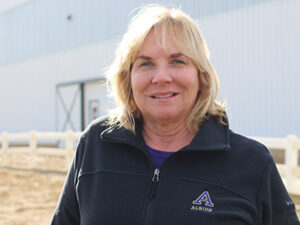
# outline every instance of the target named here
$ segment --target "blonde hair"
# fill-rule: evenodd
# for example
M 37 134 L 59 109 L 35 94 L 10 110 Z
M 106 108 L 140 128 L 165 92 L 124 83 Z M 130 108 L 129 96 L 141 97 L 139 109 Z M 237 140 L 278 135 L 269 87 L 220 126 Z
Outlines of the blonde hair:
M 200 92 L 196 102 L 187 120 L 187 127 L 193 132 L 197 132 L 200 128 L 201 124 L 210 116 L 216 117 L 219 122 L 224 124 L 225 110 L 225 106 L 216 101 L 219 84 L 217 73 L 209 61 L 209 52 L 205 41 L 202 37 L 196 24 L 189 16 L 178 9 L 171 9 L 158 5 L 149 5 L 142 8 L 131 21 L 125 34 L 116 51 L 116 56 L 114 61 L 107 72 L 107 77 L 108 81 L 111 86 L 113 96 L 117 105 L 115 109 L 110 111 L 108 123 L 111 127 L 123 127 L 135 133 L 135 119 L 142 120 L 142 116 L 134 101 L 131 88 L 131 79 L 130 77 L 132 65 L 146 37 L 151 30 L 160 31 L 162 37 L 161 46 L 165 48 L 166 34 L 170 35 L 173 39 L 178 50 L 183 54 L 189 57 L 198 69 L 200 88 Z

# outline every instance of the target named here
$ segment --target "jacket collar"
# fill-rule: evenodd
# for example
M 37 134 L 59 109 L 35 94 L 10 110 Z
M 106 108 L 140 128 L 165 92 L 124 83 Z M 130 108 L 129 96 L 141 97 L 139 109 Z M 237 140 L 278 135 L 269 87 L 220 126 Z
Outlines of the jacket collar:
M 183 149 L 198 150 L 226 150 L 226 151 L 230 149 L 229 130 L 228 120 L 224 118 L 224 123 L 225 121 L 227 125 L 223 125 L 218 122 L 212 117 L 211 117 L 203 123 L 199 131 L 194 138 L 190 144 Z
M 196 151 L 200 150 L 205 151 L 226 150 L 226 151 L 230 149 L 229 128 L 227 119 L 224 119 L 227 125 L 222 125 L 217 122 L 213 117 L 211 117 L 203 123 L 199 131 L 194 138 L 190 144 L 182 149 L 180 150 L 189 150 Z M 144 140 L 142 136 L 142 128 L 143 124 L 136 120 L 136 135 L 129 131 L 123 128 L 115 128 L 111 130 L 107 129 L 101 133 L 101 137 L 106 141 L 122 143 L 129 144 L 144 150 L 146 149 L 146 145 Z

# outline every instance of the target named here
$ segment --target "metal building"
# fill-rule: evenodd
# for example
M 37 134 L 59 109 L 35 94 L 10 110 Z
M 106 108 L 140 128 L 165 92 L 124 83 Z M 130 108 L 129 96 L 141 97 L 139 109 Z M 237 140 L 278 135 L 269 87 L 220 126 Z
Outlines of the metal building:
M 0 100 L 1 104 L 0 131 L 16 132 L 34 129 L 40 131 L 82 130 L 95 117 L 105 115 L 110 104 L 105 85 L 99 83 L 104 79 L 103 71 L 112 61 L 117 44 L 125 31 L 129 20 L 136 12 L 136 8 L 153 1 L 131 0 L 84 0 L 24 0 L 23 4 L 10 10 L 0 13 Z M 285 136 L 292 133 L 300 136 L 300 109 L 299 102 L 300 68 L 297 61 L 300 57 L 300 29 L 297 23 L 300 19 L 300 0 L 230 0 L 226 1 L 212 0 L 160 0 L 161 5 L 180 7 L 197 21 L 211 52 L 211 60 L 219 75 L 221 84 L 219 98 L 227 100 L 231 128 L 246 135 L 261 136 Z

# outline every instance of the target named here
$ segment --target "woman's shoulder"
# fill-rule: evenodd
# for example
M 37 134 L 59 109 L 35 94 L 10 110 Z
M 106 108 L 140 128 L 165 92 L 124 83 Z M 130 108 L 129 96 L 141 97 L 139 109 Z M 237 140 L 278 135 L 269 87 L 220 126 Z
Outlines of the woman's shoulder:
M 90 136 L 94 136 L 98 134 L 100 135 L 103 131 L 109 128 L 109 125 L 107 123 L 109 119 L 108 120 L 108 116 L 102 116 L 104 117 L 100 117 L 90 122 L 90 123 L 83 132 L 82 135 L 83 138 L 88 138 Z
M 255 157 L 267 160 L 271 157 L 272 157 L 269 150 L 264 144 L 253 138 L 249 137 L 236 133 L 231 130 L 230 131 L 230 143 L 231 149 L 237 153 L 243 154 L 244 155 L 248 155 L 255 156 Z

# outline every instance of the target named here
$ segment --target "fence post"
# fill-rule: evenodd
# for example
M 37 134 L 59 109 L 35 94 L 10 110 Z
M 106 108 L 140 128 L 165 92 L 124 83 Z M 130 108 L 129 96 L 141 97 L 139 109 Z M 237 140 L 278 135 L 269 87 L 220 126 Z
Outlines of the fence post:
M 67 130 L 66 137 L 66 147 L 65 164 L 65 169 L 68 170 L 70 166 L 72 160 L 73 150 L 73 141 L 74 143 L 73 136 L 74 136 L 72 131 L 70 129 L 68 132 Z
M 293 135 L 289 135 L 285 138 L 287 138 L 287 147 L 285 153 L 286 173 L 286 181 L 287 181 L 286 185 L 289 193 L 293 194 L 297 193 L 297 175 L 296 170 L 298 165 L 298 161 L 297 136 Z
M 2 166 L 6 167 L 7 165 L 7 152 L 9 147 L 8 134 L 4 132 L 3 132 L 1 136 L 2 148 Z
M 34 169 L 38 166 L 36 165 L 37 149 L 37 136 L 35 131 L 30 131 L 30 142 L 29 146 L 31 153 L 31 163 L 30 167 L 33 169 Z

